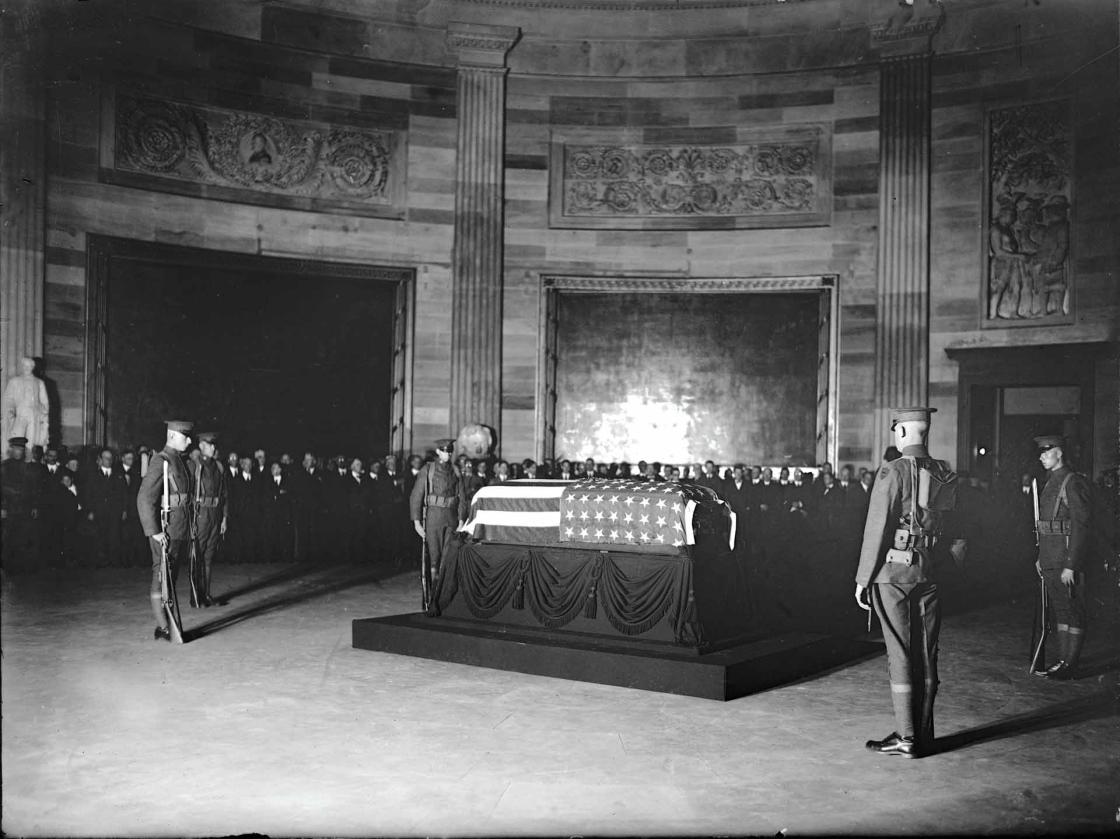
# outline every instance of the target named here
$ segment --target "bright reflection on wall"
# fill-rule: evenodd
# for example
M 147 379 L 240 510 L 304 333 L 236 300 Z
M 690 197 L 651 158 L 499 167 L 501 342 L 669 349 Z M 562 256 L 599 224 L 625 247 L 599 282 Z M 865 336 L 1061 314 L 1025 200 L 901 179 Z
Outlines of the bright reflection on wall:
M 725 463 L 740 459 L 756 462 L 813 462 L 816 430 L 818 297 L 814 294 L 561 293 L 558 304 L 556 451 L 557 457 L 685 463 L 713 458 Z

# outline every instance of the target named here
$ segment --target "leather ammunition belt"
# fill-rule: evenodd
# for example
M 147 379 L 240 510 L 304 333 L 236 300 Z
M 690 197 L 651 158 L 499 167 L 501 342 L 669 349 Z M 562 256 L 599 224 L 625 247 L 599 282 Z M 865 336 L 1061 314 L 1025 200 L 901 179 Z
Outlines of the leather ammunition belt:
M 450 508 L 457 505 L 459 498 L 452 496 L 450 497 L 434 495 L 427 495 L 425 498 L 425 505 L 432 507 Z
M 927 533 L 909 534 L 905 541 L 905 546 L 896 542 L 895 547 L 902 550 L 910 550 L 918 548 L 930 548 L 935 544 L 936 540 L 935 534 Z
M 1062 535 L 1066 536 L 1071 535 L 1071 520 L 1040 520 L 1036 521 L 1036 527 L 1039 535 Z
M 220 499 L 216 497 L 202 497 L 197 499 L 196 498 L 196 503 L 199 507 L 206 508 L 215 508 L 219 506 Z

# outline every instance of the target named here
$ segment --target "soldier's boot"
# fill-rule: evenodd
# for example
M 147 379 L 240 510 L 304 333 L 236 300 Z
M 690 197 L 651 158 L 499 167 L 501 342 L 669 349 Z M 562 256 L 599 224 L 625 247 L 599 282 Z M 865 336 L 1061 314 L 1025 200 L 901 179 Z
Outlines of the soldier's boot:
M 1070 626 L 1065 634 L 1068 640 L 1064 660 L 1065 667 L 1049 677 L 1061 680 L 1075 679 L 1077 675 L 1077 667 L 1083 643 L 1084 633 L 1081 627 Z
M 920 721 L 917 738 L 924 750 L 928 751 L 932 749 L 935 737 L 934 730 L 934 702 L 937 691 L 937 682 L 926 682 L 920 712 Z
M 203 578 L 201 592 L 201 602 L 204 607 L 208 607 L 212 606 L 214 602 L 211 596 L 211 579 L 212 559 L 205 559 L 203 566 Z
M 1058 660 L 1045 671 L 1048 678 L 1059 679 L 1067 678 L 1068 668 L 1068 661 L 1070 646 L 1070 638 L 1069 627 L 1063 623 L 1056 626 L 1056 632 L 1058 643 Z

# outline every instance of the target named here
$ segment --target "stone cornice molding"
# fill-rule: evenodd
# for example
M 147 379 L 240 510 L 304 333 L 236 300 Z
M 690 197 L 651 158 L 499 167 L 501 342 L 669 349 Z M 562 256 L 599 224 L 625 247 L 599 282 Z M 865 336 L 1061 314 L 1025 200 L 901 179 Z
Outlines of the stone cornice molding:
M 447 29 L 446 43 L 449 53 L 455 56 L 460 67 L 466 67 L 490 69 L 502 69 L 506 67 L 506 57 L 521 35 L 519 27 L 478 24 L 461 22 L 450 22 Z
M 923 0 L 916 0 L 916 6 L 902 6 L 886 20 L 869 22 L 869 29 L 872 49 L 882 59 L 911 54 L 931 53 L 933 39 L 945 24 L 946 10 L 941 0 L 932 0 L 922 5 Z

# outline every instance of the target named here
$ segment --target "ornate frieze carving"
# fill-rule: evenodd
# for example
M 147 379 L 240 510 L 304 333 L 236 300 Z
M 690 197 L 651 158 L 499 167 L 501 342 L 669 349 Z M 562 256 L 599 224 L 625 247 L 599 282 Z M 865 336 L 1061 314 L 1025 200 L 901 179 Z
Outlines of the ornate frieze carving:
M 1072 195 L 1072 127 L 1068 100 L 1026 104 L 992 110 L 988 115 L 988 173 L 986 263 L 983 322 L 987 326 L 1037 325 L 1073 321 L 1071 260 L 1070 256 Z
M 112 110 L 112 143 L 107 168 L 115 173 L 160 179 L 173 192 L 176 184 L 207 185 L 207 196 L 264 203 L 269 196 L 309 199 L 324 206 L 353 210 L 361 214 L 392 215 L 401 212 L 405 173 L 405 139 L 402 132 L 298 120 L 161 99 L 118 90 Z M 213 187 L 228 188 L 235 193 L 216 192 Z M 245 192 L 260 194 L 257 198 L 246 198 Z
M 827 225 L 831 208 L 831 136 L 825 125 L 792 127 L 742 136 L 741 142 L 719 145 L 630 143 L 606 136 L 553 137 L 551 166 L 550 219 L 553 228 L 700 229 L 708 226 L 741 228 Z

